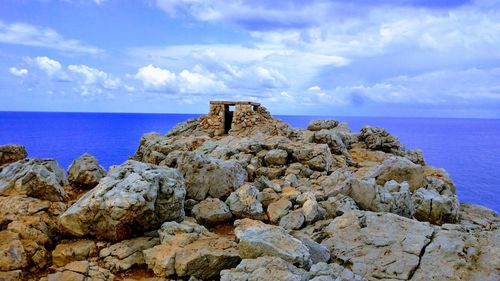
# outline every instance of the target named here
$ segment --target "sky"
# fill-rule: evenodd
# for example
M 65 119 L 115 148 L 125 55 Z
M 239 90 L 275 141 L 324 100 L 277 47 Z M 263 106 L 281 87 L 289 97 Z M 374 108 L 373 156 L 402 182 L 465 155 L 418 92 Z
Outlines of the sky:
M 209 100 L 245 100 L 261 102 L 274 114 L 296 115 L 490 118 L 500 118 L 500 0 L 405 0 L 297 1 L 236 0 L 232 1 L 196 0 L 3 0 L 0 6 L 0 111 L 126 112 L 149 113 L 207 113 Z

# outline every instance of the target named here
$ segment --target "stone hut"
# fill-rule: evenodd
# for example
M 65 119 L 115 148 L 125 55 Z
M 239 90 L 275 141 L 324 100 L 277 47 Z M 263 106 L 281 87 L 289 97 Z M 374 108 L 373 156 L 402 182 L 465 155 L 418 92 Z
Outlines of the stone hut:
M 210 107 L 208 115 L 201 119 L 201 125 L 203 129 L 211 131 L 216 135 L 220 136 L 232 132 L 237 132 L 256 125 L 262 121 L 271 117 L 268 111 L 258 103 L 247 101 L 210 101 Z

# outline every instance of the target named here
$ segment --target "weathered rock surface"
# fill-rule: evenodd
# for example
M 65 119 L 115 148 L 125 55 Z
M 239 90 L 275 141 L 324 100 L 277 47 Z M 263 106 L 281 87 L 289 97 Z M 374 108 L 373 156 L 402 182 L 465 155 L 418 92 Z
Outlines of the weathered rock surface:
M 285 198 L 281 198 L 281 199 L 277 201 L 270 204 L 269 205 L 267 209 L 267 213 L 270 221 L 274 223 L 278 222 L 280 218 L 281 218 L 286 215 L 292 206 L 291 202 Z
M 129 237 L 134 232 L 142 232 L 159 226 L 162 222 L 172 220 L 181 220 L 184 216 L 184 200 L 185 194 L 184 181 L 181 174 L 176 170 L 129 160 L 122 165 L 110 171 L 106 177 L 102 179 L 98 185 L 86 194 L 60 216 L 60 223 L 63 230 L 74 236 L 94 235 L 98 237 L 113 240 L 118 240 Z
M 413 217 L 421 221 L 428 221 L 434 224 L 440 225 L 446 223 L 453 223 L 457 221 L 459 212 L 460 205 L 455 194 L 441 195 L 435 190 L 431 189 L 420 188 L 413 194 L 412 198 L 415 209 Z
M 86 153 L 81 156 L 73 161 L 70 166 L 68 170 L 68 180 L 72 185 L 77 187 L 89 189 L 95 187 L 99 183 L 100 179 L 106 176 L 106 172 L 104 168 L 100 166 L 96 158 L 91 155 Z
M 326 230 L 330 238 L 326 239 L 321 243 L 330 250 L 332 259 L 348 265 L 351 271 L 370 280 L 377 280 L 381 279 L 392 280 L 409 280 L 420 263 L 420 256 L 425 247 L 433 240 L 434 230 L 428 223 L 419 222 L 388 213 L 378 213 L 355 211 L 351 211 L 333 220 Z
M 28 260 L 26 252 L 18 234 L 10 231 L 0 231 L 0 271 L 10 271 L 24 268 L 24 267 L 28 266 Z
M 26 158 L 27 156 L 28 155 L 24 146 L 15 144 L 7 144 L 9 145 L 4 145 L 0 146 L 0 168 L 5 165 L 21 160 Z
M 48 275 L 46 281 L 67 281 L 71 280 L 80 281 L 90 280 L 101 281 L 110 281 L 115 279 L 115 277 L 112 273 L 105 269 L 100 267 L 94 263 L 86 261 L 76 261 L 70 263 L 63 267 L 58 268 L 56 272 Z
M 266 215 L 263 209 L 262 205 L 260 201 L 261 197 L 259 190 L 253 185 L 249 184 L 245 184 L 234 192 L 227 198 L 226 203 L 229 207 L 233 215 L 238 218 L 249 218 L 261 220 L 265 219 Z
M 17 195 L 25 195 L 31 197 L 52 201 L 64 201 L 66 193 L 63 187 L 67 182 L 64 170 L 59 166 L 55 160 L 49 159 L 25 159 L 10 164 L 4 167 L 0 171 L 0 195 L 4 196 Z
M 329 130 L 327 129 L 332 129 L 338 126 L 339 124 L 339 122 L 335 120 L 313 120 L 309 122 L 307 129 L 311 131 L 319 131 L 324 129 Z
M 100 260 L 103 267 L 113 272 L 125 271 L 135 266 L 145 265 L 143 251 L 152 248 L 160 243 L 159 238 L 151 237 L 139 237 L 133 239 L 125 240 L 100 250 L 99 255 Z
M 209 196 L 213 198 L 219 198 L 227 196 L 233 191 L 237 189 L 244 181 L 246 177 L 246 172 L 236 161 L 230 160 L 221 160 L 211 157 L 206 156 L 198 152 L 182 152 L 178 151 L 168 155 L 166 160 L 162 164 L 175 168 L 181 172 L 184 177 L 187 193 L 186 197 L 194 199 L 199 201 L 203 200 Z
M 290 235 L 281 227 L 268 225 L 259 221 L 249 219 L 235 220 L 235 234 L 239 242 L 238 246 L 240 257 L 244 259 L 249 259 L 264 256 L 274 256 L 282 258 L 284 260 L 302 267 L 309 267 L 311 264 L 309 249 L 299 240 Z
M 52 251 L 52 263 L 56 266 L 61 267 L 71 262 L 85 260 L 93 256 L 97 255 L 97 249 L 95 241 L 89 240 L 78 240 L 78 241 L 60 244 Z
M 384 185 L 387 181 L 394 180 L 400 183 L 406 181 L 409 185 L 410 191 L 414 192 L 418 189 L 427 185 L 426 177 L 422 166 L 415 164 L 409 160 L 405 158 L 401 157 L 392 157 L 387 159 L 380 165 L 375 168 L 374 171 L 365 176 L 367 178 L 375 178 L 378 185 Z
M 310 270 L 309 275 L 310 281 L 368 281 L 363 277 L 354 273 L 346 268 L 338 264 L 334 263 L 329 264 L 322 262 L 313 265 Z
M 232 216 L 231 212 L 228 206 L 222 201 L 216 198 L 207 198 L 207 199 L 197 204 L 193 207 L 192 212 L 198 222 L 204 225 L 210 226 L 218 224 L 223 223 L 230 220 Z
M 385 129 L 376 127 L 365 126 L 361 130 L 359 136 L 359 140 L 365 143 L 368 148 L 374 150 L 379 150 L 397 155 L 404 155 L 405 150 L 403 145 L 399 141 L 397 138 L 389 134 Z
M 244 259 L 235 269 L 221 271 L 221 281 L 248 281 L 252 280 L 267 281 L 285 280 L 296 281 L 309 281 L 308 274 L 305 270 L 298 268 L 284 260 L 278 257 L 260 257 L 255 259 Z

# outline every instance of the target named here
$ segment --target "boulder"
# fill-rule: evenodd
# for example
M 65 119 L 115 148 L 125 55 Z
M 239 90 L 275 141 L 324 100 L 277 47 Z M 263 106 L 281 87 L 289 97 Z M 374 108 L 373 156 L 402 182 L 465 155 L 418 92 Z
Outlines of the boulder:
M 333 129 L 339 125 L 339 122 L 335 120 L 311 120 L 308 125 L 307 130 L 314 131 L 319 131 L 324 129 L 329 130 L 329 129 Z
M 281 218 L 286 215 L 292 206 L 291 202 L 285 198 L 281 198 L 281 199 L 277 201 L 270 204 L 269 205 L 267 209 L 267 213 L 270 221 L 274 223 L 278 222 L 280 218 Z
M 338 264 L 334 263 L 328 264 L 324 262 L 319 262 L 321 263 L 314 264 L 309 271 L 309 275 L 310 281 L 369 281 L 362 276 L 355 274 L 350 270 Z
M 216 198 L 207 198 L 207 199 L 197 204 L 193 207 L 192 212 L 198 222 L 204 225 L 210 226 L 218 224 L 223 223 L 230 220 L 232 216 L 231 212 L 228 206 L 222 201 Z
M 328 130 L 324 130 L 323 128 L 323 130 L 315 132 L 313 137 L 313 141 L 316 143 L 320 143 L 327 144 L 333 154 L 341 155 L 343 154 L 347 154 L 347 150 L 346 146 L 343 142 L 341 137 L 334 131 Z
M 300 229 L 303 225 L 305 221 L 305 218 L 303 213 L 301 209 L 291 211 L 286 215 L 281 218 L 279 222 L 279 226 L 283 227 L 284 229 L 291 230 L 295 230 Z
M 221 160 L 207 156 L 199 152 L 186 152 L 176 151 L 169 154 L 166 159 L 162 164 L 178 169 L 184 177 L 186 185 L 187 197 L 199 201 L 203 200 L 209 196 L 213 198 L 218 198 L 225 197 L 242 185 L 247 176 L 246 172 L 239 163 L 233 160 Z
M 119 242 L 109 246 L 100 250 L 99 255 L 100 260 L 103 267 L 113 272 L 118 272 L 125 271 L 135 266 L 140 266 L 145 264 L 143 253 L 143 251 L 152 248 L 160 243 L 159 238 L 151 237 L 139 237 Z
M 115 279 L 115 277 L 112 273 L 105 269 L 100 267 L 94 263 L 87 261 L 75 261 L 70 263 L 63 267 L 57 268 L 55 273 L 50 274 L 46 277 L 48 281 L 66 281 L 70 280 L 81 281 L 87 280 L 100 281 L 111 281 Z
M 0 146 L 0 167 L 26 158 L 27 157 L 27 153 L 25 147 L 21 145 L 13 144 L 6 144 L 8 145 L 4 145 Z
M 305 270 L 298 268 L 284 260 L 278 257 L 267 256 L 265 257 L 261 257 L 254 259 L 243 259 L 236 268 L 221 271 L 221 281 L 248 281 L 252 280 L 267 281 L 285 280 L 290 281 L 305 281 L 309 280 L 307 272 Z
M 286 164 L 288 155 L 287 151 L 280 149 L 274 149 L 267 152 L 264 158 L 265 163 L 269 166 L 281 166 Z
M 446 223 L 453 223 L 457 222 L 458 218 L 460 205 L 455 194 L 443 195 L 439 194 L 436 190 L 432 189 L 420 188 L 413 194 L 412 198 L 415 209 L 412 215 L 418 220 L 423 221 L 427 221 L 439 225 Z
M 308 167 L 313 170 L 322 172 L 323 171 L 329 171 L 331 167 L 333 162 L 333 158 L 330 150 L 327 144 L 304 143 L 302 142 L 291 142 L 287 143 L 278 144 L 278 148 L 281 149 L 286 150 L 292 162 L 298 162 Z
M 332 260 L 348 264 L 354 273 L 365 277 L 369 280 L 409 280 L 419 265 L 421 253 L 431 241 L 434 233 L 433 229 L 428 223 L 420 222 L 389 213 L 377 213 L 357 211 L 351 211 L 333 220 L 325 230 L 329 237 L 320 243 L 330 250 Z
M 343 195 L 338 193 L 336 196 L 330 197 L 325 201 L 320 202 L 320 205 L 325 209 L 326 213 L 326 218 L 332 219 L 338 216 L 340 216 L 349 211 L 355 210 L 359 210 L 358 206 L 354 200 L 348 196 Z
M 56 266 L 60 267 L 64 266 L 69 263 L 75 261 L 85 260 L 92 256 L 97 255 L 97 250 L 96 243 L 91 240 L 78 240 L 73 242 L 59 244 L 52 252 L 52 263 Z
M 387 159 L 381 164 L 376 167 L 369 173 L 364 178 L 375 178 L 378 185 L 384 185 L 387 181 L 394 180 L 400 183 L 405 181 L 409 184 L 410 192 L 414 192 L 418 189 L 427 185 L 426 177 L 422 166 L 415 164 L 406 158 L 394 156 Z
M 254 185 L 250 184 L 244 184 L 234 192 L 233 191 L 227 199 L 226 203 L 229 207 L 233 215 L 238 218 L 251 218 L 260 220 L 264 220 L 266 216 L 261 203 L 260 192 Z
M 4 167 L 0 171 L 0 195 L 6 196 L 15 195 L 24 195 L 45 200 L 54 201 L 64 201 L 66 194 L 63 187 L 67 182 L 64 170 L 59 166 L 55 160 L 49 159 L 24 159 L 10 164 Z
M 22 243 L 18 234 L 13 232 L 4 230 L 5 231 L 0 231 L 0 271 L 10 271 L 24 268 L 28 266 L 28 261 L 27 254 Z
M 106 172 L 104 168 L 100 166 L 96 158 L 89 154 L 86 153 L 81 156 L 73 161 L 70 166 L 68 170 L 68 179 L 71 185 L 82 188 L 90 189 L 94 187 L 99 183 L 100 179 L 106 176 Z
M 372 150 L 378 150 L 400 156 L 404 156 L 405 150 L 404 146 L 401 144 L 397 138 L 389 134 L 385 129 L 377 127 L 365 126 L 360 131 L 358 138 L 361 141 L 365 143 L 366 147 Z
M 384 186 L 376 186 L 376 195 L 372 205 L 369 210 L 377 212 L 385 212 L 397 214 L 401 216 L 407 217 L 411 217 L 414 211 L 414 207 L 412 199 L 412 195 L 409 190 L 409 185 L 405 182 L 399 183 L 393 180 L 386 182 Z
M 102 179 L 97 186 L 82 197 L 60 216 L 59 220 L 62 230 L 74 236 L 94 235 L 99 238 L 114 240 L 120 240 L 128 237 L 133 233 L 140 233 L 158 227 L 165 221 L 182 220 L 184 216 L 184 200 L 185 194 L 184 181 L 181 174 L 173 169 L 130 160 L 110 171 L 107 176 Z
M 304 233 L 299 231 L 293 231 L 292 230 L 291 235 L 301 241 L 308 249 L 309 250 L 312 264 L 314 264 L 324 262 L 328 262 L 330 259 L 330 253 L 328 249 L 324 246 L 320 244 L 313 240 Z
M 274 256 L 282 258 L 284 260 L 302 267 L 309 267 L 311 264 L 310 254 L 308 248 L 299 240 L 288 234 L 286 230 L 278 226 L 267 225 L 259 221 L 249 219 L 235 220 L 235 235 L 239 241 L 238 248 L 240 257 L 244 259 L 255 258 L 263 256 Z

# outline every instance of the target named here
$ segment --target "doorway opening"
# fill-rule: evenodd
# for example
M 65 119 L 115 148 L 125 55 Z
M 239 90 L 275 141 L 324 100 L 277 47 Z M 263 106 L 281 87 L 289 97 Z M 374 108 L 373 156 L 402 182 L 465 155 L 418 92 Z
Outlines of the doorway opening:
M 234 105 L 225 105 L 224 108 L 224 133 L 227 134 L 231 128 L 232 121 L 234 113 L 235 107 Z

